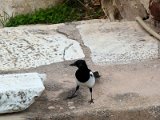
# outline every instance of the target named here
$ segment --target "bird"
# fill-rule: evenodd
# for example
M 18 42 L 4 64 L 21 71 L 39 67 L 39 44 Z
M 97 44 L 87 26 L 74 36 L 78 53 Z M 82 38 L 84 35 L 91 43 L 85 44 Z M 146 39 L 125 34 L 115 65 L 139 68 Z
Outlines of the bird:
M 90 104 L 93 103 L 94 103 L 92 96 L 92 89 L 95 84 L 95 79 L 100 77 L 99 73 L 98 71 L 92 72 L 88 67 L 85 61 L 86 60 L 78 60 L 73 63 L 69 65 L 72 66 L 76 66 L 78 68 L 76 72 L 75 73 L 76 81 L 77 85 L 75 90 L 72 95 L 67 98 L 71 99 L 75 97 L 77 96 L 75 95 L 81 85 L 84 86 L 88 87 L 90 92 L 91 98 L 89 102 Z

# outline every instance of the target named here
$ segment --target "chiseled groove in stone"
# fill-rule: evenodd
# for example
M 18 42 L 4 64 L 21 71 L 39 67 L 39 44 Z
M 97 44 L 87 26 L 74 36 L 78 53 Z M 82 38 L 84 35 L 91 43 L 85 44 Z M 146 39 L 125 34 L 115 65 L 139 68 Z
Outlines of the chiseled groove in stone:
M 65 48 L 63 54 L 63 60 L 65 60 L 65 57 L 66 51 L 74 44 L 72 43 L 70 44 L 66 47 Z

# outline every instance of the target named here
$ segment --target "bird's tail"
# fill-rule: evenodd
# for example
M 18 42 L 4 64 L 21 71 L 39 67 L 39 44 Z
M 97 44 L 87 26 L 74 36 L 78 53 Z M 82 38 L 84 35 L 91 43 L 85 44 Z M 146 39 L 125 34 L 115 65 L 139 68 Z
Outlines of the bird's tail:
M 96 72 L 93 72 L 95 78 L 100 78 L 99 72 L 98 71 L 94 71 Z

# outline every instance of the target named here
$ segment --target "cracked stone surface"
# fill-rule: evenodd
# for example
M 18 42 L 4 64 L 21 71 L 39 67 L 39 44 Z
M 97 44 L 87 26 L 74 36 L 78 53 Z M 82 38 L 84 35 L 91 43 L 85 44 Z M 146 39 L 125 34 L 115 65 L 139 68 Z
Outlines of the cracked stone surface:
M 10 28 L 6 28 L 0 29 L 0 48 L 1 46 L 0 53 L 0 62 L 1 60 L 0 69 L 3 70 L 13 70 L 24 69 L 33 67 L 37 67 L 41 65 L 47 65 L 56 62 L 60 62 L 66 60 L 70 60 L 77 59 L 85 57 L 84 56 L 83 52 L 78 42 L 68 38 L 64 35 L 57 32 L 56 31 L 57 27 L 64 24 L 61 24 L 57 25 L 50 25 L 46 26 L 42 25 L 24 27 Z
M 83 41 L 86 46 L 90 48 L 92 60 L 97 64 L 124 64 L 154 59 L 158 58 L 158 41 L 152 37 L 147 33 L 135 22 L 114 22 L 110 23 L 102 20 L 99 20 L 99 22 L 95 22 L 95 21 L 89 23 L 81 22 L 81 24 L 77 26 L 81 35 Z
M 3 113 L 7 113 L 18 112 L 24 110 L 30 106 L 34 101 L 35 97 L 39 97 L 44 90 L 45 89 L 43 83 L 42 79 L 43 81 L 45 78 L 45 76 L 37 73 L 25 73 L 21 74 L 14 74 L 4 75 L 0 75 L 0 114 Z

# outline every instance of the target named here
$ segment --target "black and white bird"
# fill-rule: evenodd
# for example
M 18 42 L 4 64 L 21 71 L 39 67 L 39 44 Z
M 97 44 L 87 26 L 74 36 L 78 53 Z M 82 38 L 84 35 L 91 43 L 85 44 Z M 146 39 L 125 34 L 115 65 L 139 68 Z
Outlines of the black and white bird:
M 92 89 L 95 84 L 95 79 L 100 77 L 99 73 L 97 72 L 99 71 L 93 72 L 89 69 L 88 68 L 87 64 L 86 64 L 85 60 L 78 60 L 73 63 L 69 65 L 71 66 L 75 66 L 79 68 L 78 69 L 75 74 L 77 86 L 76 85 L 76 89 L 73 94 L 69 97 L 67 98 L 71 99 L 77 95 L 75 95 L 77 91 L 78 90 L 80 85 L 82 85 L 88 87 L 90 91 L 91 97 L 91 101 L 90 99 L 89 103 L 95 103 L 93 102 L 92 93 Z

